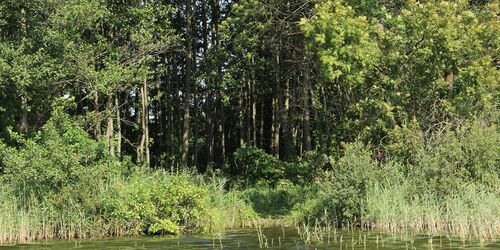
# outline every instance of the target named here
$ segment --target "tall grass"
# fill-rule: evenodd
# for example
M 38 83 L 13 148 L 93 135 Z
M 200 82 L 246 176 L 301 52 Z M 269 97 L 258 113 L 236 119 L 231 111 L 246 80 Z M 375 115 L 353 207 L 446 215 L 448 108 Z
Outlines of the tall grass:
M 48 195 L 46 199 L 41 200 L 33 199 L 26 200 L 23 195 L 16 195 L 9 191 L 9 186 L 0 186 L 0 244 L 21 243 L 51 239 L 75 239 L 144 234 L 163 234 L 193 232 L 209 232 L 218 237 L 222 237 L 226 229 L 231 228 L 252 227 L 256 215 L 251 206 L 242 200 L 240 191 L 225 191 L 225 179 L 213 179 L 206 181 L 202 176 L 189 173 L 180 173 L 174 174 L 156 171 L 141 171 L 129 177 L 115 176 L 99 187 L 93 187 L 99 190 L 99 194 L 91 197 L 87 200 L 80 200 L 70 195 L 66 195 L 62 198 Z
M 72 200 L 68 200 L 66 206 L 62 207 L 57 207 L 49 201 L 37 201 L 33 200 L 27 201 L 8 194 L 4 191 L 0 191 L 0 244 L 19 243 L 52 239 L 69 239 L 95 237 L 102 237 L 110 235 L 126 235 L 133 232 L 122 226 L 117 227 L 117 224 L 110 220 L 105 219 L 99 214 L 90 214 L 83 209 L 81 205 Z
M 367 191 L 367 202 L 363 222 L 372 228 L 386 230 L 394 232 L 399 231 L 410 231 L 416 233 L 425 233 L 429 235 L 437 235 L 445 232 L 459 237 L 463 241 L 470 237 L 481 239 L 496 239 L 500 234 L 500 198 L 498 194 L 486 192 L 474 187 L 468 187 L 461 193 L 440 198 L 431 193 L 413 197 L 409 195 L 403 185 L 384 187 L 373 185 Z
M 225 188 L 227 180 L 223 178 L 210 178 L 207 182 L 210 208 L 209 211 L 209 231 L 215 234 L 221 234 L 227 229 L 242 228 L 253 227 L 255 223 L 254 222 L 257 216 L 255 212 L 249 204 L 243 200 L 241 192 L 235 190 L 227 191 Z

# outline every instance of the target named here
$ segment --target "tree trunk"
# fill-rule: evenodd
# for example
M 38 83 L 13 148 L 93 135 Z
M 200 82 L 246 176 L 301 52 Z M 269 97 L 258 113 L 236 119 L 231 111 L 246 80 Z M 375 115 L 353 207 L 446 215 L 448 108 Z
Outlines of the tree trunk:
M 188 164 L 189 139 L 190 129 L 190 89 L 192 84 L 193 60 L 193 22 L 194 16 L 193 5 L 193 1 L 189 0 L 186 5 L 187 22 L 186 33 L 186 62 L 185 83 L 184 88 L 183 111 L 183 124 L 182 147 L 182 164 L 187 167 Z
M 195 84 L 194 89 L 194 114 L 193 118 L 194 120 L 193 124 L 194 128 L 193 149 L 193 164 L 197 166 L 198 160 L 198 139 L 199 135 L 198 118 L 198 107 L 199 103 L 198 98 L 198 89 L 197 84 Z
M 106 135 L 106 143 L 109 153 L 113 156 L 115 156 L 114 143 L 113 144 L 114 124 L 114 120 L 112 115 L 113 103 L 113 98 L 110 94 L 110 96 L 108 96 L 107 109 L 106 115 L 107 115 Z
M 101 124 L 100 120 L 99 101 L 99 95 L 97 90 L 95 90 L 94 95 L 94 106 L 96 117 L 95 124 L 94 135 L 97 140 L 99 140 L 101 136 Z
M 140 124 L 141 128 L 141 133 L 139 145 L 137 148 L 137 162 L 139 163 L 143 163 L 144 161 L 144 151 L 145 139 L 144 130 L 143 115 L 144 111 L 143 106 L 143 88 L 141 85 L 138 90 L 136 96 L 141 99 L 136 101 L 140 101 L 140 106 L 139 108 L 138 106 L 136 118 L 137 116 L 137 124 Z
M 282 159 L 287 160 L 289 159 L 291 150 L 291 134 L 289 122 L 289 118 L 290 88 L 290 81 L 289 77 L 288 77 L 285 82 L 283 109 L 282 113 L 282 122 L 281 122 L 283 129 L 282 128 L 283 133 L 282 144 L 283 144 L 283 148 L 281 156 Z
M 28 130 L 28 116 L 27 99 L 25 95 L 23 93 L 21 96 L 21 113 L 20 128 L 20 132 L 22 133 L 26 133 Z
M 252 108 L 251 106 L 252 112 L 252 119 L 251 117 L 252 123 L 252 146 L 255 147 L 257 146 L 257 136 L 256 117 L 257 113 L 256 100 L 256 91 L 255 68 L 255 61 L 253 55 L 252 58 L 252 77 L 251 82 L 251 96 Z
M 21 94 L 21 117 L 19 126 L 21 134 L 22 133 L 26 133 L 28 130 L 28 107 L 26 94 L 24 89 Z M 28 37 L 27 36 L 27 32 L 26 15 L 26 11 L 24 7 L 22 7 L 21 10 L 21 30 L 23 37 L 23 39 Z
M 307 65 L 304 70 L 304 74 L 303 97 L 303 106 L 304 112 L 302 121 L 303 133 L 303 151 L 306 152 L 311 150 L 310 126 L 310 111 L 309 104 L 310 96 L 309 98 L 310 92 L 310 70 L 308 66 L 309 65 Z
M 264 148 L 264 110 L 265 104 L 264 106 L 265 101 L 263 97 L 260 104 L 260 114 L 259 131 L 259 146 L 260 148 Z
M 143 109 L 142 115 L 143 113 L 143 129 L 145 144 L 144 143 L 145 148 L 145 152 L 146 166 L 150 168 L 150 157 L 149 136 L 149 106 L 148 93 L 147 82 L 147 78 L 144 79 L 143 90 L 143 94 L 142 96 L 143 100 L 143 104 L 142 111 Z
M 148 124 L 149 122 L 148 101 L 147 78 L 145 78 L 143 84 L 143 85 L 140 89 L 141 105 L 139 117 L 141 125 L 142 133 L 140 144 L 138 148 L 138 161 L 144 163 L 148 168 L 150 165 L 149 138 L 149 129 Z
M 165 142 L 165 149 L 167 154 L 169 155 L 174 151 L 172 151 L 174 132 L 173 120 L 173 116 L 174 110 L 172 106 L 173 100 L 173 95 L 174 89 L 172 85 L 170 72 L 169 69 L 169 60 L 166 56 L 164 60 L 165 62 L 165 68 L 166 94 L 166 112 L 165 116 L 166 116 L 165 137 L 166 135 Z
M 272 107 L 273 111 L 272 118 L 272 129 L 271 148 L 271 152 L 275 157 L 279 158 L 280 134 L 280 125 L 281 127 L 280 120 L 280 97 L 281 93 L 280 82 L 280 73 L 279 75 L 280 67 L 280 62 L 279 51 L 276 54 L 276 60 L 275 85 L 273 89 Z
M 115 96 L 115 104 L 116 114 L 117 132 L 117 148 L 116 150 L 118 158 L 121 158 L 122 148 L 122 141 L 121 122 L 121 117 L 119 100 L 118 93 Z
M 242 147 L 245 145 L 244 138 L 244 99 L 244 86 L 240 86 L 239 90 L 238 109 L 238 117 L 239 137 L 239 146 Z M 245 79 L 242 80 L 245 81 Z

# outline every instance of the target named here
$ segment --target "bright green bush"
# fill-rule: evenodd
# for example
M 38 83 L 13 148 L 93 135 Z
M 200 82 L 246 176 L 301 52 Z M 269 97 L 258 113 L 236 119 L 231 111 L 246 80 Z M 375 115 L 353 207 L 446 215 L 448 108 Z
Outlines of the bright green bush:
M 149 173 L 142 170 L 133 173 L 129 178 L 121 180 L 119 179 L 112 183 L 113 190 L 108 197 L 104 197 L 103 204 L 102 203 L 105 216 L 121 222 L 122 225 L 137 233 L 156 234 L 176 234 L 180 232 L 199 232 L 204 230 L 203 225 L 200 224 L 201 219 L 207 215 L 208 202 L 207 198 L 207 189 L 195 183 L 191 180 L 192 176 L 187 174 L 174 175 L 161 172 L 155 172 Z
M 119 161 L 108 154 L 105 145 L 95 141 L 75 122 L 61 110 L 55 110 L 54 115 L 41 132 L 31 139 L 20 139 L 18 148 L 11 148 L 0 145 L 0 160 L 3 173 L 0 177 L 0 230 L 7 238 L 0 241 L 26 241 L 44 238 L 82 238 L 96 236 L 142 234 L 172 234 L 192 232 L 205 232 L 215 230 L 218 225 L 223 229 L 238 226 L 252 220 L 255 213 L 237 192 L 229 192 L 217 189 L 206 183 L 201 176 L 191 173 L 171 173 L 141 169 L 133 166 L 128 159 Z M 230 207 L 232 212 L 226 213 Z
M 412 167 L 413 171 L 409 173 L 410 178 L 415 181 L 420 190 L 430 190 L 443 197 L 449 194 L 458 192 L 470 183 L 476 183 L 482 185 L 488 190 L 493 191 L 498 187 L 500 168 L 500 132 L 495 124 L 483 124 L 476 120 L 467 122 L 463 125 L 456 128 L 446 128 L 443 133 L 433 135 L 431 140 L 427 143 L 427 148 L 419 152 L 415 158 L 415 165 Z
M 64 191 L 69 191 L 77 194 L 83 191 L 75 188 L 91 189 L 92 185 L 88 185 L 88 181 L 97 179 L 90 176 L 100 177 L 96 180 L 102 180 L 122 172 L 124 164 L 117 164 L 106 152 L 104 144 L 95 141 L 75 122 L 65 113 L 60 110 L 55 110 L 54 115 L 43 128 L 34 138 L 20 141 L 21 145 L 18 149 L 14 148 L 6 148 L 3 153 L 2 162 L 4 167 L 1 181 L 11 186 L 14 193 L 32 196 L 37 199 L 53 195 L 57 196 Z

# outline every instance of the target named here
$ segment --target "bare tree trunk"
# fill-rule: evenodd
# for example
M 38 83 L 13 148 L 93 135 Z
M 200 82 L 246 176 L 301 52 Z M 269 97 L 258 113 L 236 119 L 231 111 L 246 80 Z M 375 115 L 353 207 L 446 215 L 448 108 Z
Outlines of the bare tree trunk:
M 23 93 L 21 96 L 21 113 L 20 128 L 20 132 L 25 133 L 28 131 L 28 116 L 27 99 L 25 95 Z
M 238 109 L 238 117 L 239 137 L 239 146 L 242 147 L 245 145 L 244 136 L 244 107 L 243 100 L 245 95 L 244 90 L 244 86 L 240 86 L 239 90 Z
M 259 132 L 259 147 L 262 148 L 264 147 L 264 141 L 263 143 L 264 137 L 264 99 L 262 99 L 260 105 L 260 115 Z
M 280 82 L 280 73 L 279 75 L 280 67 L 280 62 L 279 51 L 276 54 L 276 70 L 275 75 L 276 79 L 272 101 L 272 107 L 273 111 L 272 118 L 272 128 L 271 149 L 271 153 L 279 159 L 280 141 L 280 126 L 281 128 L 280 119 L 280 97 L 281 93 Z
M 120 159 L 121 158 L 122 148 L 122 141 L 121 122 L 121 116 L 119 100 L 118 93 L 115 96 L 115 102 L 116 114 L 117 132 L 117 155 Z
M 194 18 L 193 1 L 189 0 L 186 4 L 187 21 L 186 34 L 186 62 L 185 83 L 184 88 L 183 111 L 183 125 L 182 148 L 182 164 L 187 167 L 188 163 L 189 143 L 190 125 L 190 90 L 192 83 L 193 59 L 193 20 Z
M 197 143 L 199 135 L 198 118 L 198 107 L 199 103 L 198 98 L 198 91 L 197 84 L 195 84 L 194 89 L 194 114 L 193 118 L 194 120 L 193 124 L 194 128 L 193 149 L 193 164 L 197 166 L 198 160 L 198 141 Z
M 257 136 L 256 117 L 257 113 L 256 102 L 256 97 L 255 90 L 256 92 L 255 85 L 256 87 L 255 72 L 255 61 L 253 55 L 252 57 L 252 66 L 251 92 L 251 96 L 252 108 L 251 106 L 252 112 L 251 110 L 252 120 L 252 146 L 255 147 L 257 146 Z
M 113 99 L 111 95 L 109 96 L 108 97 L 107 110 L 106 114 L 107 114 L 106 136 L 106 144 L 108 148 L 109 153 L 113 156 L 115 156 L 114 144 L 113 141 L 114 125 L 114 121 L 111 110 L 113 109 Z
M 167 154 L 171 154 L 173 152 L 172 150 L 173 142 L 172 142 L 174 135 L 174 127 L 172 123 L 174 110 L 172 106 L 173 100 L 173 92 L 174 92 L 171 80 L 170 81 L 169 61 L 167 57 L 165 57 L 165 75 L 167 95 L 166 98 L 166 120 L 167 118 L 165 129 L 166 138 L 165 139 L 166 143 L 165 147 L 166 151 Z
M 141 105 L 139 117 L 141 125 L 142 133 L 140 144 L 138 148 L 138 161 L 145 163 L 148 168 L 150 165 L 149 139 L 149 131 L 148 122 L 149 124 L 148 99 L 147 78 L 145 78 L 143 84 L 143 85 L 140 89 Z
M 137 120 L 137 124 L 140 124 L 142 131 L 140 138 L 139 146 L 137 148 L 137 162 L 139 163 L 143 163 L 144 161 L 144 150 L 145 138 L 143 128 L 144 128 L 143 119 L 143 111 L 144 113 L 143 104 L 143 97 L 142 99 L 143 93 L 143 88 L 144 87 L 140 86 L 138 92 L 136 96 L 139 98 L 140 96 L 140 101 L 141 105 L 137 110 L 137 116 L 136 114 Z
M 304 76 L 303 97 L 303 104 L 304 112 L 302 122 L 303 122 L 302 127 L 303 125 L 303 151 L 306 152 L 311 150 L 310 126 L 310 111 L 309 104 L 310 96 L 309 98 L 310 92 L 310 70 L 308 66 L 309 65 L 307 65 L 304 71 Z
M 290 81 L 289 77 L 288 77 L 285 82 L 284 99 L 283 106 L 282 122 L 281 122 L 283 129 L 283 136 L 282 140 L 283 144 L 283 148 L 281 158 L 285 159 L 283 160 L 288 160 L 290 155 L 291 149 L 291 134 L 289 122 L 289 118 L 290 90 Z
M 97 90 L 95 90 L 94 95 L 94 106 L 96 117 L 94 133 L 95 138 L 98 140 L 100 139 L 101 135 L 101 124 L 100 120 L 99 101 L 99 95 Z
M 446 75 L 445 78 L 445 80 L 449 87 L 451 88 L 453 87 L 454 79 L 454 75 L 453 71 L 450 70 Z
M 142 100 L 143 105 L 142 107 L 143 113 L 142 111 L 143 117 L 142 115 L 143 121 L 143 129 L 145 144 L 144 142 L 145 150 L 145 154 L 146 166 L 150 168 L 150 157 L 149 136 L 149 108 L 148 93 L 147 82 L 147 78 L 144 79 L 143 89 L 142 93 L 143 93 L 142 97 L 143 101 Z

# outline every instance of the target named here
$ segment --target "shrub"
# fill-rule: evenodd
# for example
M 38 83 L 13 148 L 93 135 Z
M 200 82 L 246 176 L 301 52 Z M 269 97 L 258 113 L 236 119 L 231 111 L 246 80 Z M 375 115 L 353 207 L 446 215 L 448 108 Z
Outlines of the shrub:
M 332 171 L 325 173 L 322 179 L 318 184 L 318 191 L 316 195 L 304 203 L 296 207 L 294 215 L 297 220 L 306 221 L 316 218 L 327 217 L 323 218 L 338 225 L 353 224 L 360 220 L 366 195 L 366 189 L 367 185 L 375 180 L 381 171 L 376 161 L 372 160 L 370 151 L 360 142 L 345 144 L 344 156 L 340 158 L 337 162 L 332 162 Z
M 39 200 L 51 194 L 57 194 L 65 190 L 72 190 L 78 193 L 83 190 L 75 190 L 75 187 L 87 189 L 92 187 L 81 183 L 92 179 L 87 175 L 112 175 L 123 171 L 122 164 L 117 164 L 107 155 L 104 144 L 95 141 L 76 123 L 71 120 L 69 116 L 60 110 L 56 110 L 53 116 L 44 127 L 42 131 L 33 138 L 22 141 L 22 145 L 19 149 L 11 148 L 6 148 L 3 153 L 2 162 L 4 166 L 2 181 L 11 186 L 14 193 L 32 196 Z
M 262 149 L 251 147 L 243 147 L 236 150 L 234 154 L 235 162 L 235 166 L 228 174 L 233 177 L 238 185 L 248 187 L 257 184 L 266 186 L 275 187 L 282 180 L 290 181 L 295 184 L 307 185 L 311 183 L 315 177 L 319 176 L 328 163 L 329 159 L 326 155 L 312 151 L 307 153 L 303 158 L 295 162 L 289 162 L 281 161 L 273 156 L 268 154 Z
M 162 172 L 153 172 L 149 173 L 144 170 L 138 170 L 126 179 L 118 179 L 113 182 L 111 192 L 103 198 L 102 204 L 105 217 L 115 221 L 119 221 L 121 225 L 136 233 L 157 234 L 176 234 L 180 232 L 199 232 L 204 231 L 203 225 L 200 224 L 201 219 L 207 214 L 207 189 L 194 183 L 190 180 L 192 176 L 187 174 L 174 175 Z
M 310 191 L 308 187 L 302 187 L 294 184 L 288 181 L 280 181 L 275 188 L 260 186 L 249 188 L 243 191 L 243 196 L 252 206 L 255 211 L 264 217 L 271 216 L 282 216 L 288 214 L 293 207 L 300 202 L 302 202 Z
M 234 154 L 235 162 L 236 166 L 232 170 L 231 176 L 237 177 L 237 182 L 246 186 L 253 185 L 259 182 L 272 185 L 276 184 L 278 180 L 282 178 L 284 173 L 283 164 L 277 159 L 271 155 L 267 154 L 264 150 L 252 147 L 243 147 L 237 149 Z
M 500 133 L 496 125 L 483 124 L 477 121 L 470 121 L 456 128 L 447 128 L 443 133 L 439 134 L 433 135 L 433 139 L 429 141 L 426 150 L 420 152 L 416 157 L 414 169 L 410 174 L 411 179 L 413 179 L 422 190 L 430 190 L 443 197 L 449 194 L 458 192 L 470 183 L 477 183 L 482 185 L 489 190 L 494 191 L 499 183 L 498 174 L 500 170 Z

